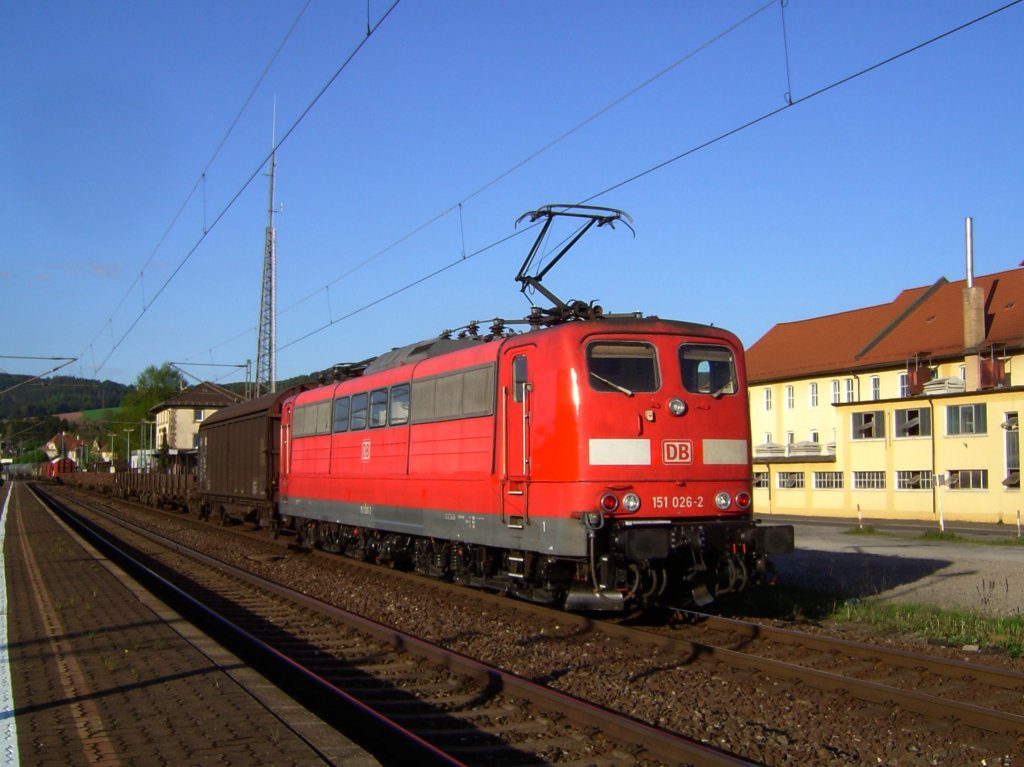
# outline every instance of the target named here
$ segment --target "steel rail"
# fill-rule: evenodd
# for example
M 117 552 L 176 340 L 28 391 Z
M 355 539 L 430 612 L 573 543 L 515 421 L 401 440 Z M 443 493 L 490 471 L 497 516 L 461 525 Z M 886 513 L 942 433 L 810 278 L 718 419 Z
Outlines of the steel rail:
M 515 674 L 498 669 L 361 616 L 349 612 L 168 539 L 143 527 L 93 508 L 91 512 L 177 553 L 218 569 L 253 586 L 327 615 L 396 648 L 476 680 L 490 692 L 500 692 L 529 700 L 540 709 L 584 728 L 595 727 L 619 740 L 642 744 L 645 758 L 674 764 L 683 763 L 703 767 L 737 767 L 757 764 L 694 740 L 660 729 L 532 682 Z M 90 538 L 98 538 L 102 544 L 99 548 L 115 550 L 118 556 L 130 556 L 61 503 L 47 496 L 52 504 L 75 520 L 75 528 L 87 530 Z M 462 764 L 428 743 L 416 737 L 418 742 L 428 747 L 427 756 L 444 764 Z M 376 719 L 383 716 L 345 693 L 341 693 Z M 170 590 L 180 591 L 144 565 L 139 564 L 151 577 L 165 583 Z M 204 605 L 198 608 L 218 623 L 225 619 Z M 286 663 L 298 673 L 312 674 L 287 658 Z M 271 656 L 285 656 L 254 638 Z M 316 684 L 335 690 L 329 683 L 313 673 Z M 408 732 L 390 720 L 386 720 L 400 732 Z

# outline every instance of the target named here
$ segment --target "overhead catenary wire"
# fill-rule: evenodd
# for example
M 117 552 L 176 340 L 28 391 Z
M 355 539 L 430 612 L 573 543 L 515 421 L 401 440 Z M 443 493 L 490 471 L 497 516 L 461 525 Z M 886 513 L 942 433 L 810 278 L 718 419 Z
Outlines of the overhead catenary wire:
M 149 302 L 144 302 L 143 308 L 120 337 L 114 342 L 110 351 L 93 371 L 94 375 L 101 370 L 142 318 L 199 248 L 210 233 L 233 206 L 257 176 L 277 149 L 284 143 L 364 46 L 377 29 L 386 21 L 401 0 L 394 0 L 375 25 L 367 28 L 366 36 L 361 39 L 328 80 L 254 170 L 209 224 L 205 224 L 206 211 L 204 201 L 204 232 L 184 255 L 170 274 L 164 281 Z M 148 265 L 182 213 L 195 189 L 191 192 L 146 263 Z M 269 68 L 269 63 L 241 110 L 245 109 Z M 237 116 L 210 161 L 211 164 L 238 120 Z M 298 22 L 297 18 L 272 58 L 276 57 Z M 135 285 L 134 281 L 118 307 L 122 304 Z M 209 164 L 201 175 L 197 185 L 204 180 Z M 300 12 L 299 19 L 307 6 L 308 2 Z M 109 320 L 112 329 L 113 314 Z
M 280 314 L 286 313 L 340 281 L 456 210 L 462 211 L 464 204 L 491 187 L 682 63 L 770 7 L 775 2 L 779 2 L 781 8 L 787 88 L 784 104 L 611 185 L 583 199 L 579 203 L 589 202 L 639 180 L 698 152 L 757 125 L 795 106 L 799 105 L 885 66 L 1015 6 L 1024 0 L 1015 0 L 865 68 L 798 98 L 793 98 L 785 23 L 785 0 L 772 0 L 730 27 L 691 51 L 625 94 L 607 105 L 460 200 L 391 243 L 350 268 L 333 280 L 289 305 Z M 339 318 L 328 316 L 328 323 L 283 345 L 281 349 L 290 347 L 358 313 L 452 268 L 459 262 L 455 261 Z M 322 89 L 285 136 L 304 118 L 350 60 L 351 55 Z M 215 225 L 257 174 L 258 169 L 213 223 Z M 509 239 L 505 237 L 475 251 L 473 255 L 478 255 Z M 161 292 L 194 252 L 193 248 L 161 288 Z M 217 347 L 254 331 L 251 325 Z M 375 27 L 368 27 L 368 36 L 384 21 L 397 4 L 397 0 Z
M 131 282 L 112 312 L 109 322 L 127 299 L 145 271 L 150 265 L 177 224 L 198 189 L 200 190 L 203 216 L 203 234 L 209 231 L 206 219 L 207 204 L 206 195 L 206 183 L 207 175 L 268 73 L 308 8 L 312 0 L 307 0 L 295 18 L 258 78 L 194 183 L 147 258 L 139 272 L 139 278 Z M 104 329 L 101 327 L 90 343 L 90 349 Z M 143 311 L 148 307 L 143 298 Z M 95 368 L 93 373 L 98 372 L 99 368 Z
M 766 3 L 690 50 L 660 70 L 528 155 L 459 200 L 428 219 L 384 247 L 374 252 L 333 279 L 324 286 L 311 291 L 280 310 L 279 315 L 283 315 L 308 301 L 391 251 L 457 210 L 460 216 L 460 231 L 464 233 L 464 222 L 463 209 L 465 204 L 497 184 L 603 115 L 618 106 L 712 45 L 736 31 L 780 0 L 769 0 Z M 253 331 L 253 325 L 211 348 L 218 348 Z
M 893 55 L 876 63 L 844 77 L 796 99 L 789 98 L 785 104 L 718 135 L 704 142 L 606 188 L 580 201 L 580 204 L 592 201 L 666 167 L 708 147 L 757 125 L 790 109 L 820 96 L 953 35 L 1024 2 L 1024 0 L 1011 0 L 1013 1 Z
M 1024 0 L 1013 1 L 915 45 L 865 68 L 837 80 L 801 97 L 793 99 L 791 93 L 787 93 L 785 104 L 707 140 L 589 196 L 579 200 L 578 204 L 585 204 L 648 176 L 700 151 L 753 127 L 794 107 L 807 102 L 951 36 L 1024 2 Z M 461 258 L 450 262 L 445 266 L 375 300 L 289 342 L 280 348 L 288 348 L 327 329 L 343 319 L 347 319 L 448 270 L 465 260 Z M 474 252 L 475 256 L 509 240 L 512 237 L 504 237 Z M 293 304 L 291 308 L 308 299 L 307 297 Z M 788 78 L 788 62 L 787 58 L 787 82 Z M 786 0 L 777 0 L 783 4 Z

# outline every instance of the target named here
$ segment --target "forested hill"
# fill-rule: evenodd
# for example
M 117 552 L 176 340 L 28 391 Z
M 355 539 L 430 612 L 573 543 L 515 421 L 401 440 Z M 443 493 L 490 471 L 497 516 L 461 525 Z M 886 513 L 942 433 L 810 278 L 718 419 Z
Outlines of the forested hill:
M 117 407 L 131 387 L 111 381 L 98 381 L 73 377 L 56 376 L 42 380 L 33 380 L 24 384 L 30 377 L 0 373 L 0 392 L 7 392 L 0 395 L 0 420 L 31 417 Z

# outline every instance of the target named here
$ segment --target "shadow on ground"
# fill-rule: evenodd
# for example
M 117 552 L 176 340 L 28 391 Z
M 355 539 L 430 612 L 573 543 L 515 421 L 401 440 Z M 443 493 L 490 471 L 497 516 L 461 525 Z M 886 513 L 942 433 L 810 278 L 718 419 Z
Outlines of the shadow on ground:
M 830 593 L 845 598 L 872 596 L 895 588 L 910 587 L 954 563 L 947 559 L 917 558 L 902 556 L 890 556 L 866 553 L 842 553 L 803 549 L 773 558 L 780 586 Z

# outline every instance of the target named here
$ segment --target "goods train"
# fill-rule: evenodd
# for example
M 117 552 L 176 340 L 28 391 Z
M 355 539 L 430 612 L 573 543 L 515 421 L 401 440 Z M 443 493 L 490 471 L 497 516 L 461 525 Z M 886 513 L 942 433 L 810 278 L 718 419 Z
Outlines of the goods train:
M 760 525 L 753 519 L 749 414 L 742 345 L 732 333 L 712 326 L 633 315 L 612 315 L 582 302 L 563 303 L 539 284 L 542 276 L 590 226 L 622 222 L 624 214 L 610 209 L 550 206 L 528 214 L 544 226 L 517 279 L 553 300 L 555 307 L 531 314 L 528 332 L 515 333 L 497 321 L 486 335 L 471 331 L 453 339 L 450 334 L 394 350 L 368 362 L 338 370 L 337 380 L 314 387 L 273 394 L 214 413 L 200 427 L 197 495 L 202 514 L 250 519 L 275 530 L 292 532 L 302 544 L 574 610 L 623 610 L 655 604 L 705 604 L 718 595 L 741 590 L 769 575 L 769 555 L 793 550 L 793 527 Z M 582 231 L 535 277 L 526 274 L 549 225 L 558 215 L 583 218 Z

